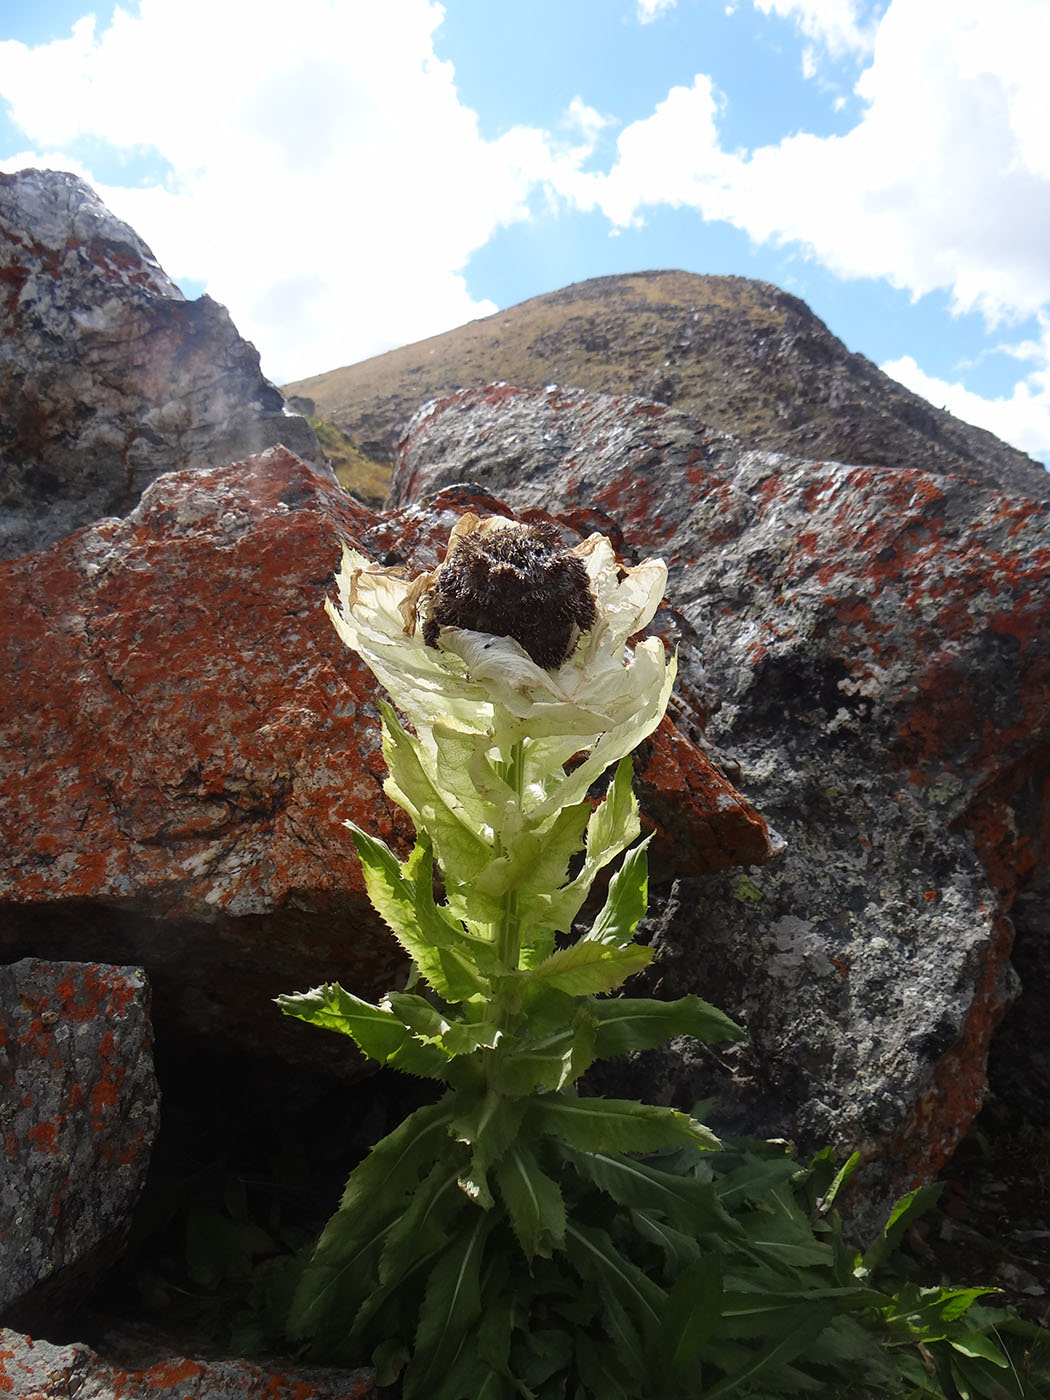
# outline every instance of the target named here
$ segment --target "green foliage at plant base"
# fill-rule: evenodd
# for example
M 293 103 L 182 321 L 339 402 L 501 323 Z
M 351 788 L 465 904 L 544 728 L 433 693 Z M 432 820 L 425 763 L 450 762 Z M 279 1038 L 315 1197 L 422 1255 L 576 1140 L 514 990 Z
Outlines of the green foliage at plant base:
M 300 1286 L 295 1315 L 315 1358 L 355 1365 L 371 1354 L 380 1384 L 391 1383 L 405 1365 L 403 1396 L 451 1400 L 516 1396 L 548 1400 L 683 1400 L 696 1396 L 792 1396 L 1034 1400 L 1050 1391 L 1050 1348 L 1045 1334 L 1007 1309 L 980 1306 L 985 1288 L 920 1287 L 893 1276 L 892 1261 L 901 1233 L 931 1203 L 937 1189 L 914 1192 L 898 1206 L 883 1232 L 861 1253 L 846 1246 L 831 1204 L 839 1184 L 828 1152 L 803 1169 L 777 1144 L 736 1141 L 716 1150 L 688 1147 L 645 1156 L 575 1150 L 563 1144 L 509 1148 L 494 1173 L 499 1199 L 494 1209 L 477 1210 L 458 1187 L 457 1156 L 446 1102 L 417 1111 L 375 1149 L 351 1177 L 342 1207 L 328 1227 L 307 1286 Z

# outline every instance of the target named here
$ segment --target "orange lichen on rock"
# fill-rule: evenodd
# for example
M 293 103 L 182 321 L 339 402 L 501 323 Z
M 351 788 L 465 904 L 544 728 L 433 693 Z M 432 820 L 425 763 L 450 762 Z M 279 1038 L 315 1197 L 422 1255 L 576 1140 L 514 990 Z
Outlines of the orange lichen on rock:
M 211 1400 L 218 1396 L 236 1396 L 238 1400 L 376 1400 L 373 1372 L 367 1369 L 349 1370 L 256 1364 L 240 1359 L 199 1360 L 176 1355 L 143 1367 L 121 1365 L 105 1359 L 82 1343 L 57 1345 L 8 1330 L 0 1332 L 0 1394 L 12 1394 L 30 1400 L 60 1400 L 71 1393 L 70 1387 L 119 1400 Z

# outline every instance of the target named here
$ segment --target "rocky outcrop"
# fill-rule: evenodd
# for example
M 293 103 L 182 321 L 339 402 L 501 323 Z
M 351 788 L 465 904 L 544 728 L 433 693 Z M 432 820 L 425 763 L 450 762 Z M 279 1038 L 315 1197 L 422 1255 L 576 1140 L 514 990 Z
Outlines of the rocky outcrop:
M 1033 923 L 1043 910 L 1050 835 L 1043 795 L 1050 780 L 1050 544 L 1044 505 L 922 471 L 817 463 L 749 450 L 659 403 L 557 390 L 526 391 L 501 386 L 454 395 L 420 413 L 406 437 L 391 496 L 402 505 L 458 480 L 478 483 L 522 510 L 541 503 L 571 519 L 615 520 L 627 555 L 659 550 L 670 563 L 669 601 L 695 632 L 711 689 L 722 699 L 706 734 L 738 767 L 737 785 L 788 842 L 783 859 L 756 871 L 680 880 L 653 920 L 662 955 L 654 972 L 664 995 L 701 992 L 747 1023 L 751 1043 L 713 1059 L 684 1045 L 635 1065 L 627 1087 L 684 1103 L 714 1092 L 717 1120 L 730 1130 L 789 1136 L 806 1148 L 828 1141 L 869 1156 L 869 1197 L 881 1200 L 936 1173 L 973 1117 L 985 1090 L 985 1062 L 992 1033 L 1013 993 L 1010 910 Z
M 206 296 L 188 302 L 135 233 L 107 210 L 87 184 L 71 174 L 28 170 L 0 177 L 0 558 L 41 548 L 100 517 L 127 513 L 156 475 L 171 469 L 219 465 L 282 442 L 323 469 L 323 456 L 308 422 L 285 412 L 281 394 L 260 373 L 258 352 L 239 336 L 224 308 Z
M 88 963 L 51 963 L 29 958 L 0 968 L 0 1254 L 0 1319 L 28 1327 L 84 1294 L 118 1254 L 144 1181 L 160 1113 L 153 1069 L 148 993 L 141 970 Z
M 105 1360 L 84 1343 L 57 1345 L 8 1330 L 0 1332 L 0 1393 L 10 1400 L 64 1400 L 74 1394 L 81 1400 L 208 1400 L 229 1396 L 242 1400 L 372 1400 L 376 1393 L 370 1370 L 345 1371 L 311 1367 L 256 1365 L 242 1359 L 198 1360 L 183 1356 L 168 1356 L 143 1365 L 124 1365 Z
M 158 1034 L 168 1043 L 188 1037 L 214 1055 L 223 1049 L 357 1073 L 343 1037 L 321 1036 L 276 1012 L 273 996 L 333 978 L 372 999 L 391 987 L 402 972 L 397 946 L 367 900 L 346 817 L 398 844 L 410 834 L 407 819 L 382 794 L 383 766 L 372 675 L 341 643 L 323 611 L 344 538 L 371 557 L 421 570 L 435 565 L 454 522 L 463 511 L 504 512 L 501 502 L 474 493 L 445 492 L 428 505 L 377 516 L 289 453 L 276 449 L 242 463 L 159 477 L 125 520 L 106 519 L 44 553 L 0 564 L 0 587 L 9 604 L 0 618 L 0 654 L 9 683 L 0 697 L 0 957 L 134 958 L 150 975 Z M 765 822 L 688 735 L 699 731 L 705 697 L 695 687 L 639 758 L 639 793 L 654 828 L 653 872 L 700 872 L 763 861 L 773 850 Z
M 311 415 L 330 421 L 372 459 L 392 461 L 401 429 L 425 400 L 496 381 L 540 389 L 550 384 L 657 399 L 735 436 L 748 447 L 872 465 L 917 468 L 939 474 L 954 473 L 1044 499 L 1050 498 L 1050 477 L 1039 463 L 993 436 L 933 406 L 847 348 L 801 300 L 768 283 L 745 278 L 656 270 L 592 278 L 538 297 L 418 343 L 286 386 L 312 403 Z

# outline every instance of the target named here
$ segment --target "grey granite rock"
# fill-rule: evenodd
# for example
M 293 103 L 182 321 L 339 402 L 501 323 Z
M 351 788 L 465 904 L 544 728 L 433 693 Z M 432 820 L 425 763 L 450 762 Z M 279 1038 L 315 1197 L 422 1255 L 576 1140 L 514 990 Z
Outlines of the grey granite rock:
M 88 185 L 72 174 L 28 169 L 17 174 L 0 174 L 0 558 L 36 550 L 103 516 L 126 514 L 157 474 L 173 468 L 219 465 L 281 443 L 325 471 L 324 458 L 310 424 L 285 410 L 281 393 L 261 375 L 257 351 L 239 336 L 225 308 L 208 297 L 187 301 L 136 234 L 108 211 Z
M 0 1393 L 8 1400 L 65 1400 L 74 1395 L 80 1400 L 212 1400 L 228 1397 L 232 1400 L 373 1400 L 376 1394 L 371 1371 L 255 1364 L 242 1359 L 199 1360 L 177 1354 L 134 1365 L 107 1360 L 83 1343 L 55 1344 L 7 1330 L 0 1332 Z
M 153 1069 L 148 990 L 140 969 L 88 963 L 50 962 L 28 958 L 0 969 L 0 1320 L 30 1327 L 38 1316 L 54 1316 L 66 1300 L 78 1298 L 118 1252 L 146 1176 L 159 1116 L 158 1094 Z

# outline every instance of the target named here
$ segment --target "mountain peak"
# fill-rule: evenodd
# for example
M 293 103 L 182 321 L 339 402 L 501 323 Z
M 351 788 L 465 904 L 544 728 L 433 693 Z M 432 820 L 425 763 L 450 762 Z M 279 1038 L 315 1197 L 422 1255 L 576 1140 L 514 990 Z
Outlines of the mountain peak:
M 644 397 L 671 405 L 754 447 L 858 465 L 902 466 L 965 476 L 1042 499 L 1050 495 L 1050 479 L 1040 464 L 991 435 L 930 404 L 845 347 L 802 300 L 769 283 L 737 276 L 701 275 L 675 270 L 647 270 L 593 278 L 547 293 L 440 335 L 285 386 L 286 395 L 312 400 L 316 416 L 335 425 L 363 453 L 376 462 L 392 463 L 401 429 L 421 402 L 456 390 L 501 380 L 528 389 L 550 384 Z

